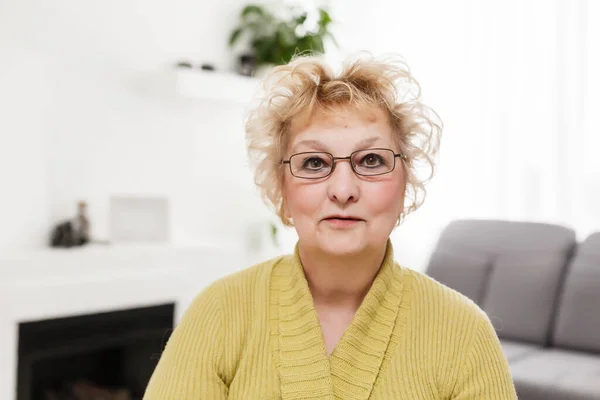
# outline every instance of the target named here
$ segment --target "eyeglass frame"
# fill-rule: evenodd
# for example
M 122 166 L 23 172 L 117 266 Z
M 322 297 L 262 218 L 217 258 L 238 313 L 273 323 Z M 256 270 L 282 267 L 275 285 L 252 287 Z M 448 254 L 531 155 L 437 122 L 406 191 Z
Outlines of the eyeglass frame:
M 310 179 L 308 180 L 324 179 L 330 176 L 333 172 L 336 166 L 338 160 L 349 160 L 352 171 L 358 176 L 370 177 L 383 175 L 391 173 L 395 168 L 397 156 L 398 157 L 405 161 L 409 159 L 405 154 L 399 153 L 394 153 L 393 149 L 385 148 L 368 148 L 366 149 L 360 149 L 353 152 L 348 156 L 344 157 L 336 157 L 331 153 L 323 151 L 312 151 L 296 153 L 289 156 L 287 160 L 281 160 L 279 164 L 288 164 L 291 175 L 299 179 Z M 381 173 L 367 175 L 358 173 L 352 160 L 353 154 L 370 150 L 384 150 L 392 152 L 394 156 L 393 158 L 394 162 L 392 167 L 389 171 Z M 302 155 L 303 154 L 328 154 L 333 161 L 331 169 L 327 175 L 318 177 L 304 177 L 295 175 L 292 170 L 291 163 L 291 158 L 298 155 Z

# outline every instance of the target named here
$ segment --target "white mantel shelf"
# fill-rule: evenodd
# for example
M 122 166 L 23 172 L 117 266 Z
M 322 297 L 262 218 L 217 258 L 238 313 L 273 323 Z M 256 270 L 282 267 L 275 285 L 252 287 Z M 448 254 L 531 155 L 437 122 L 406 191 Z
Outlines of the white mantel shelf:
M 191 68 L 180 68 L 174 69 L 175 81 L 175 90 L 177 94 L 189 98 L 222 101 L 240 104 L 248 104 L 253 98 L 259 86 L 259 79 L 252 77 L 214 71 L 207 71 Z
M 16 400 L 18 324 L 24 322 L 171 303 L 175 304 L 175 320 L 178 321 L 195 296 L 205 287 L 218 278 L 240 270 L 243 266 L 243 250 L 231 244 L 206 243 L 201 245 L 185 246 L 91 246 L 75 249 L 53 250 L 43 250 L 11 255 L 0 255 L 0 356 L 0 400 Z

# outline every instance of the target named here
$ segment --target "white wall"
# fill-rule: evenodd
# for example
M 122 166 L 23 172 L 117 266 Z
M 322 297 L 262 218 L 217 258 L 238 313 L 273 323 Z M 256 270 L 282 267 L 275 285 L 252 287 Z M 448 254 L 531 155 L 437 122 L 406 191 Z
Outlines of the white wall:
M 40 241 L 40 227 L 45 227 L 48 215 L 48 196 L 46 190 L 45 165 L 45 140 L 44 127 L 49 99 L 48 92 L 48 81 L 45 76 L 44 61 L 34 53 L 23 51 L 17 53 L 3 50 L 0 61 L 0 246 L 23 245 Z
M 0 180 L 0 249 L 30 248 L 44 245 L 50 225 L 74 214 L 77 199 L 88 200 L 94 236 L 105 238 L 108 231 L 108 199 L 110 195 L 166 195 L 172 202 L 172 234 L 174 241 L 193 241 L 208 237 L 231 239 L 244 234 L 240 221 L 262 207 L 255 197 L 245 166 L 242 107 L 184 99 L 164 91 L 151 90 L 164 77 L 160 72 L 180 59 L 213 63 L 221 70 L 230 70 L 234 61 L 225 43 L 243 4 L 242 0 L 203 1 L 159 1 L 109 0 L 104 2 L 68 0 L 6 0 L 0 3 Z

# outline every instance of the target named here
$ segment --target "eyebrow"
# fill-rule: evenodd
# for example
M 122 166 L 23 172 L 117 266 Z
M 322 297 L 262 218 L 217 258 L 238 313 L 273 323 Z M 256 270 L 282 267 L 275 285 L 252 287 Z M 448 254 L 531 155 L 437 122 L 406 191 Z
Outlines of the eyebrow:
M 303 140 L 299 142 L 294 145 L 294 150 L 298 147 L 303 146 L 309 147 L 319 151 L 326 151 L 329 149 L 321 141 L 315 140 L 310 140 L 306 139 L 308 140 Z M 362 149 L 367 148 L 372 145 L 379 141 L 382 137 L 376 136 L 362 140 L 356 145 L 355 150 L 359 150 Z

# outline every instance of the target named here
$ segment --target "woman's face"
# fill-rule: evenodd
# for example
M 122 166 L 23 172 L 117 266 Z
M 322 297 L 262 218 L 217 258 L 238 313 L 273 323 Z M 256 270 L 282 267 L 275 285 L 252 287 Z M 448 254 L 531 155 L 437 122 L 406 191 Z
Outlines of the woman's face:
M 386 242 L 402 211 L 406 184 L 406 176 L 402 161 L 396 157 L 394 170 L 387 174 L 368 177 L 355 175 L 348 160 L 336 160 L 332 174 L 323 179 L 302 179 L 292 175 L 287 164 L 284 176 L 283 193 L 285 201 L 284 211 L 293 221 L 302 245 L 334 255 L 356 254 L 364 250 L 380 248 Z M 387 148 L 399 153 L 388 118 L 382 110 L 361 111 L 340 109 L 330 115 L 316 114 L 309 122 L 293 121 L 290 131 L 290 140 L 284 159 L 301 152 L 329 152 L 335 157 L 345 157 L 357 150 L 373 148 Z

